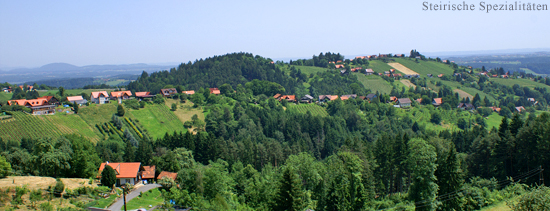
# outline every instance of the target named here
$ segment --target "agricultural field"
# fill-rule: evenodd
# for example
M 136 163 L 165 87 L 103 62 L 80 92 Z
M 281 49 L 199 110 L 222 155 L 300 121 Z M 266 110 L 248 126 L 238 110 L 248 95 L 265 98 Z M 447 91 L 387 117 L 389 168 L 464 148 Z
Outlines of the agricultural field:
M 36 116 L 36 117 L 47 120 L 57 127 L 63 134 L 79 134 L 91 141 L 97 143 L 101 138 L 94 132 L 93 128 L 88 125 L 79 115 L 60 113 L 55 114 L 57 115 L 50 115 Z
M 392 67 L 398 71 L 404 74 L 405 75 L 418 75 L 418 73 L 406 67 L 399 63 L 393 62 L 392 63 L 388 63 L 388 65 Z
M 415 60 L 411 60 L 404 58 L 395 58 L 396 62 L 397 62 L 410 69 L 420 74 L 420 76 L 424 77 L 428 74 L 432 74 L 436 76 L 440 74 L 453 74 L 454 71 L 449 65 L 437 62 L 431 61 L 419 61 L 419 63 L 416 63 Z
M 473 100 L 473 97 L 475 97 L 470 94 L 462 90 L 458 89 L 454 89 L 453 91 L 459 94 L 459 98 L 461 99 L 470 98 L 468 99 Z
M 127 111 L 128 117 L 137 120 L 146 130 L 149 135 L 154 138 L 163 138 L 166 132 L 172 133 L 176 131 L 180 132 L 181 131 L 185 132 L 186 130 L 183 126 L 183 122 L 165 105 L 149 104 L 139 110 L 131 110 Z
M 503 117 L 498 114 L 497 112 L 493 112 L 492 114 L 487 117 L 486 116 L 487 129 L 489 130 L 493 128 L 493 127 L 498 128 L 499 128 L 500 124 L 501 124 L 502 120 Z
M 88 93 L 86 94 L 91 95 L 91 92 L 102 91 L 106 91 L 109 93 L 115 90 L 113 89 L 65 89 L 65 93 L 69 95 L 79 95 L 84 92 L 84 93 Z M 40 96 L 56 95 L 54 94 L 58 93 L 58 89 L 53 89 L 55 90 L 48 90 L 44 92 L 40 91 L 38 92 L 42 95 Z
M 318 72 L 326 71 L 329 68 L 324 68 L 312 66 L 306 66 L 290 65 L 292 66 L 296 67 L 295 68 L 300 70 L 309 77 L 311 73 L 312 74 L 316 74 Z M 279 65 L 280 68 L 288 73 L 290 73 L 290 71 L 288 65 Z
M 100 104 L 102 105 L 94 104 L 90 104 L 90 106 L 82 107 L 80 107 L 78 115 L 91 127 L 93 128 L 97 124 L 101 124 L 112 120 L 112 115 L 116 113 L 117 111 L 117 104 L 115 103 L 109 103 L 107 104 Z
M 383 73 L 384 71 L 388 71 L 393 68 L 386 63 L 382 61 L 378 60 L 370 60 L 367 69 L 373 69 L 374 72 L 379 73 Z
M 0 102 L 6 102 L 6 101 L 11 99 L 13 94 L 12 93 L 8 93 L 0 92 Z
M 184 122 L 189 121 L 193 118 L 191 117 L 196 114 L 198 118 L 204 121 L 206 116 L 203 110 L 198 108 L 193 108 L 194 104 L 190 101 L 188 99 L 186 103 L 182 103 L 178 100 L 170 99 L 166 99 L 165 104 L 166 106 L 171 107 L 171 103 L 175 103 L 178 105 L 178 109 L 176 111 L 172 111 L 178 118 L 181 122 Z
M 328 112 L 327 114 L 326 109 L 318 105 L 314 104 L 301 104 L 297 105 L 293 105 L 289 107 L 289 110 L 293 112 L 296 112 L 306 114 L 308 110 L 313 115 L 320 116 L 324 116 L 322 117 L 328 116 Z
M 367 76 L 361 73 L 352 73 L 357 75 L 358 80 L 364 85 L 366 89 L 370 89 L 373 93 L 377 92 L 388 94 L 391 92 L 392 86 L 389 82 L 385 80 L 378 76 L 370 75 L 372 76 Z
M 514 79 L 494 78 L 490 78 L 489 80 L 500 84 L 512 87 L 513 85 L 517 84 L 523 87 L 536 88 L 534 87 L 546 88 L 550 88 L 550 86 L 549 86 L 545 84 L 533 81 L 529 79 Z

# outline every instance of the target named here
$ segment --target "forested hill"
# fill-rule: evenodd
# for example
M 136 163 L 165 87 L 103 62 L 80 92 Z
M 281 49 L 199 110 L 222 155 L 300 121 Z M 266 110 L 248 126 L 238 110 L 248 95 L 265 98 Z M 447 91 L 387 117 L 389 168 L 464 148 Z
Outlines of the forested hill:
M 283 73 L 275 64 L 272 64 L 272 60 L 248 53 L 233 53 L 220 56 L 215 56 L 210 58 L 197 60 L 194 62 L 183 63 L 176 68 L 173 68 L 169 71 L 162 71 L 153 73 L 149 75 L 145 72 L 135 81 L 128 85 L 128 89 L 135 91 L 149 91 L 154 95 L 167 85 L 185 85 L 184 89 L 191 90 L 197 90 L 201 88 L 206 88 L 219 87 L 224 84 L 228 84 L 236 88 L 239 84 L 243 85 L 247 82 L 257 79 L 275 82 L 281 85 L 285 88 L 287 94 L 294 94 L 295 90 L 302 82 L 293 78 L 288 75 Z

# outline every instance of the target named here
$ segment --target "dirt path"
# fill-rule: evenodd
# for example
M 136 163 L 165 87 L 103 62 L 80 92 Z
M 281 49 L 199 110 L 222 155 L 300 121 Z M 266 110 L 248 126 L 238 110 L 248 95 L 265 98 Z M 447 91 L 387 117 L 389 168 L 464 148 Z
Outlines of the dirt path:
M 415 86 L 414 84 L 410 82 L 411 81 L 406 79 L 402 79 L 399 81 L 405 85 L 405 86 L 410 87 L 416 88 L 416 84 Z
M 457 89 L 453 90 L 453 91 L 459 94 L 460 99 L 468 97 L 471 101 L 473 98 L 474 97 L 470 94 L 465 92 L 465 91 L 458 89 Z
M 393 62 L 392 63 L 388 63 L 388 65 L 405 74 L 406 75 L 419 75 L 419 74 L 410 69 L 399 63 Z

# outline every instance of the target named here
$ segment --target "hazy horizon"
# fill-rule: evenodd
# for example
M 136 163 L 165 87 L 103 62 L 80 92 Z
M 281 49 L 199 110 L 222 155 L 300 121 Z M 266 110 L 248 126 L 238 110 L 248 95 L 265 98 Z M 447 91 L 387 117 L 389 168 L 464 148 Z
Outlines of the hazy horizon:
M 247 52 L 275 59 L 286 58 L 308 58 L 321 52 L 336 52 L 346 55 L 356 55 L 386 53 L 409 53 L 411 49 L 417 49 L 420 53 L 490 51 L 514 49 L 550 49 L 550 30 L 546 27 L 550 19 L 550 11 L 494 11 L 487 13 L 480 11 L 422 11 L 422 1 L 392 1 L 376 2 L 349 0 L 345 1 L 285 1 L 269 2 L 169 1 L 153 2 L 145 1 L 39 2 L 0 1 L 0 65 L 2 70 L 20 67 L 32 68 L 52 63 L 66 63 L 78 66 L 132 64 L 140 63 L 151 64 L 175 64 L 235 52 Z

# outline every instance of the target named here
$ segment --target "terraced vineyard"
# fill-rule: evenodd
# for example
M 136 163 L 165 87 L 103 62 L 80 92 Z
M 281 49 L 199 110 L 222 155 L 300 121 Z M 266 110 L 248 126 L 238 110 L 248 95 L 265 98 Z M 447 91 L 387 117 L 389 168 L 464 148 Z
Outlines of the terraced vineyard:
M 13 112 L 13 118 L 0 121 L 0 138 L 7 140 L 19 140 L 23 138 L 30 138 L 34 139 L 45 138 L 57 138 L 62 135 L 67 134 L 79 134 L 95 142 L 99 140 L 99 138 L 87 124 L 77 115 L 59 115 L 39 116 L 35 116 L 19 112 Z
M 308 110 L 309 111 L 310 111 L 312 115 L 321 116 L 328 116 L 328 114 L 326 111 L 326 109 L 318 105 L 314 104 L 302 104 L 298 105 L 294 105 L 289 108 L 291 110 L 289 111 L 296 112 L 306 114 Z

